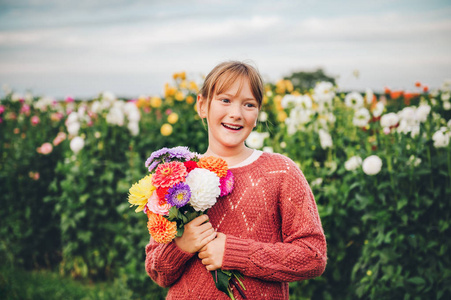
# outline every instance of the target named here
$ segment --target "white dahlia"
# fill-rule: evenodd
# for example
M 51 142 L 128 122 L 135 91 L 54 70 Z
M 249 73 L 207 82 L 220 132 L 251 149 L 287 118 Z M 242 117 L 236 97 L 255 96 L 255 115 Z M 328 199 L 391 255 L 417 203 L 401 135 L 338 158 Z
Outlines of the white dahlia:
M 358 156 L 352 156 L 352 157 L 348 159 L 345 163 L 345 169 L 349 171 L 351 171 L 355 170 L 359 167 L 361 166 L 362 162 L 362 158 Z
M 369 111 L 365 108 L 361 108 L 355 112 L 353 120 L 353 124 L 357 127 L 365 127 L 369 122 L 371 118 Z
M 196 168 L 189 173 L 186 179 L 186 183 L 190 187 L 191 193 L 191 198 L 189 202 L 193 208 L 197 211 L 204 211 L 212 207 L 216 202 L 221 192 L 220 187 L 220 180 L 218 176 L 214 173 L 208 170 L 200 168 Z
M 365 174 L 370 175 L 375 175 L 379 173 L 382 167 L 382 160 L 376 155 L 372 155 L 364 159 L 362 164 L 362 168 Z
M 345 105 L 352 108 L 357 109 L 363 106 L 364 104 L 364 100 L 361 94 L 357 92 L 350 92 L 352 93 L 348 93 L 345 97 Z

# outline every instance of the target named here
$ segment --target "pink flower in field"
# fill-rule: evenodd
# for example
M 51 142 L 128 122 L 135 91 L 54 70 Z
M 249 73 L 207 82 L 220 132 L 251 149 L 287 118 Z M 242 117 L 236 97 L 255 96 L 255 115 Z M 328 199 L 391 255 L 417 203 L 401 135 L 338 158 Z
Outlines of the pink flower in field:
M 170 109 L 168 109 L 165 111 L 166 115 L 170 115 L 172 112 L 172 110 Z
M 37 148 L 37 151 L 38 153 L 46 155 L 52 152 L 53 148 L 52 144 L 51 144 L 47 142 L 47 143 L 42 144 L 41 147 Z
M 31 122 L 33 126 L 39 124 L 40 122 L 40 120 L 38 116 L 34 116 L 31 118 Z
M 5 111 L 5 107 L 2 105 L 0 105 L 0 114 L 1 114 Z
M 40 176 L 39 172 L 34 172 L 30 171 L 29 173 L 29 177 L 34 180 L 37 181 L 35 180 L 39 180 Z
M 54 112 L 56 113 L 52 113 L 50 118 L 52 119 L 50 120 L 57 122 L 61 120 L 64 116 L 63 114 L 59 112 Z
M 24 104 L 21 109 L 20 113 L 22 113 L 28 115 L 30 114 L 30 106 L 26 104 Z
M 3 120 L 0 116 L 0 124 L 3 123 Z
M 65 102 L 68 103 L 74 102 L 74 98 L 69 96 L 67 98 L 66 96 Z
M 60 143 L 66 139 L 66 133 L 62 132 L 59 132 L 53 141 L 53 145 L 56 146 L 60 144 Z

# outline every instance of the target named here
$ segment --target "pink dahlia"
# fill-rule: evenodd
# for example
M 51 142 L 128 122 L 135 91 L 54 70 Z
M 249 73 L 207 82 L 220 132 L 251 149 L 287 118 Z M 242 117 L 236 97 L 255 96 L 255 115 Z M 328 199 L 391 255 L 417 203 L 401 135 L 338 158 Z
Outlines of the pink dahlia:
M 174 161 L 175 162 L 171 162 L 158 165 L 154 176 L 153 177 L 153 182 L 154 186 L 163 188 L 167 187 L 171 187 L 176 184 L 180 182 L 184 182 L 186 177 L 188 173 L 183 163 Z
M 169 214 L 169 210 L 172 206 L 168 203 L 163 203 L 165 204 L 160 203 L 158 196 L 156 191 L 154 191 L 151 196 L 148 200 L 147 207 L 147 209 L 156 214 L 163 215 L 167 215 Z
M 226 176 L 220 178 L 220 187 L 221 191 L 220 196 L 224 196 L 229 194 L 232 192 L 234 184 L 234 180 L 233 173 L 229 170 L 227 170 L 227 172 Z

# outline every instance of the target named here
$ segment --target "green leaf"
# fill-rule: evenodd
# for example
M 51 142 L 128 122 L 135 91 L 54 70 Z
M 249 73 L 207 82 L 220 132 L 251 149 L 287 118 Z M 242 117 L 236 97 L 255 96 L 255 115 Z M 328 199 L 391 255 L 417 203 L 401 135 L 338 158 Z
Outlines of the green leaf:
M 176 206 L 174 206 L 169 209 L 169 213 L 168 217 L 167 217 L 169 221 L 173 221 L 176 220 L 179 213 L 179 211 Z
M 423 278 L 419 277 L 411 277 L 413 278 L 409 278 L 407 281 L 416 285 L 425 285 L 426 283 L 426 282 Z
M 211 271 L 210 273 L 212 274 L 213 278 L 213 279 L 218 290 L 222 291 L 223 292 L 228 295 L 229 294 L 228 292 L 229 280 L 231 279 L 231 275 L 227 275 L 223 270 L 217 270 L 215 271 Z

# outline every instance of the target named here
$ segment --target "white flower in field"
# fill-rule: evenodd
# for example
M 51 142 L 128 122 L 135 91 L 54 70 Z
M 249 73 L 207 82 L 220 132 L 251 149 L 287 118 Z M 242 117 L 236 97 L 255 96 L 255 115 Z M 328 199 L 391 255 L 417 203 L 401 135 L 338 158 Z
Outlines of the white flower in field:
M 385 108 L 385 106 L 383 102 L 378 102 L 373 110 L 373 112 L 372 112 L 374 117 L 378 117 L 381 116 Z
M 108 91 L 104 91 L 106 92 L 103 92 L 101 96 L 102 100 L 105 100 L 109 102 L 114 102 L 116 99 L 116 97 L 113 92 Z
M 451 79 L 446 79 L 442 84 L 441 90 L 444 91 L 451 91 Z
M 101 112 L 101 103 L 98 101 L 94 101 L 91 106 L 91 110 L 93 113 L 97 113 L 96 114 Z
M 419 158 L 413 155 L 411 155 L 408 162 L 408 165 L 415 167 L 419 166 L 421 164 L 422 160 Z
M 71 150 L 76 154 L 84 147 L 84 139 L 78 136 L 76 137 L 75 137 L 71 140 L 70 145 Z
M 262 150 L 265 152 L 272 153 L 274 152 L 272 147 L 268 146 L 265 147 L 264 146 Z
M 54 103 L 55 99 L 48 97 L 41 97 L 39 100 L 34 103 L 34 107 L 40 110 L 41 111 L 47 111 L 48 107 L 49 107 Z
M 302 95 L 304 96 L 300 96 L 296 97 L 295 102 L 296 106 L 302 109 L 307 110 L 308 110 L 312 108 L 312 99 L 307 95 Z
M 374 175 L 378 174 L 381 170 L 382 166 L 382 160 L 376 155 L 372 155 L 368 157 L 363 161 L 362 166 L 363 172 L 368 175 Z
M 317 83 L 314 89 L 314 92 L 312 96 L 315 101 L 319 103 L 327 102 L 331 103 L 333 99 L 335 96 L 334 87 L 332 83 L 330 82 L 321 82 Z
M 364 104 L 364 100 L 361 94 L 357 92 L 350 92 L 352 93 L 348 93 L 345 97 L 345 105 L 352 108 L 357 109 L 363 106 Z
M 66 125 L 68 133 L 73 136 L 77 136 L 80 129 L 81 126 L 79 122 L 77 121 L 69 123 L 67 126 Z
M 245 142 L 250 147 L 255 149 L 259 149 L 263 147 L 264 142 L 265 138 L 269 137 L 269 133 L 266 132 L 262 133 L 256 131 L 252 131 L 249 135 Z
M 451 97 L 450 93 L 442 93 L 441 96 L 441 100 L 444 101 L 449 101 Z
M 311 186 L 313 187 L 316 186 L 320 186 L 322 184 L 323 180 L 320 176 L 319 178 L 317 178 L 311 182 Z
M 108 123 L 114 125 L 123 126 L 124 124 L 124 119 L 125 117 L 123 112 L 122 109 L 117 106 L 113 106 L 108 113 L 106 117 L 107 124 Z
M 220 181 L 218 176 L 214 173 L 208 170 L 200 168 L 196 168 L 190 172 L 186 178 L 186 183 L 189 187 L 191 191 L 191 198 L 189 204 L 197 211 L 204 211 L 212 207 L 216 203 L 217 199 L 221 192 L 220 187 Z
M 286 148 L 287 145 L 286 142 L 285 143 L 284 141 L 280 143 L 280 147 L 283 149 Z M 451 128 L 451 125 L 450 126 Z
M 432 137 L 432 138 L 434 142 L 434 147 L 438 148 L 447 147 L 449 144 L 451 136 L 451 134 L 448 129 L 449 128 L 443 127 L 442 128 L 434 133 Z
M 323 129 L 320 129 L 318 133 L 319 133 L 320 142 L 321 146 L 323 149 L 330 148 L 333 146 L 333 142 L 331 136 L 328 132 Z
M 417 120 L 421 122 L 425 122 L 431 110 L 431 106 L 430 106 L 426 104 L 422 104 L 416 109 L 415 114 Z
M 67 126 L 68 125 L 72 123 L 79 122 L 79 117 L 77 113 L 75 112 L 71 112 L 68 116 L 65 122 Z
M 400 119 L 400 120 L 404 120 L 409 124 L 415 124 L 417 120 L 416 118 L 415 111 L 416 111 L 415 107 L 406 107 L 399 112 L 398 111 L 398 115 Z
M 367 104 L 371 104 L 373 100 L 374 96 L 374 94 L 372 90 L 368 88 L 366 91 L 366 95 L 365 96 L 366 102 Z
M 299 107 L 294 107 L 290 112 L 290 117 L 289 115 L 290 120 L 294 122 L 295 124 L 299 125 L 308 123 L 310 121 L 313 114 L 313 113 L 311 110 L 307 109 L 303 109 Z
M 451 102 L 447 101 L 444 101 L 443 104 L 443 109 L 449 111 L 447 110 L 451 110 Z
M 124 108 L 123 109 L 125 114 L 126 114 L 129 121 L 130 122 L 140 122 L 138 121 L 142 118 L 141 117 L 139 110 L 135 104 L 136 103 L 131 102 L 127 102 L 124 106 Z
M 369 111 L 365 108 L 361 108 L 355 112 L 353 120 L 353 124 L 358 127 L 362 127 L 366 126 L 371 118 Z
M 285 123 L 287 127 L 287 131 L 288 135 L 292 135 L 297 132 L 297 123 L 293 120 L 291 118 L 287 118 L 285 121 Z
M 127 126 L 127 127 L 129 130 L 132 136 L 137 136 L 139 133 L 139 123 L 137 122 L 129 122 Z
M 362 158 L 358 156 L 352 156 L 352 157 L 348 159 L 345 163 L 345 169 L 349 171 L 351 171 L 355 170 L 361 166 L 362 162 Z
M 266 112 L 262 111 L 261 111 L 259 115 L 258 120 L 261 122 L 266 122 L 268 118 L 268 114 Z
M 23 96 L 21 94 L 17 93 L 13 93 L 11 96 L 11 100 L 14 102 L 16 102 L 23 98 Z
M 411 137 L 414 138 L 418 136 L 420 132 L 420 125 L 418 124 L 419 125 L 411 126 L 410 131 Z
M 26 103 L 29 104 L 30 104 L 34 101 L 34 97 L 33 97 L 32 93 L 28 92 L 25 94 L 25 98 L 24 98 Z
M 451 118 L 449 121 L 448 119 L 447 126 L 449 129 L 450 131 L 451 129 Z
M 384 115 L 383 115 L 380 120 L 381 126 L 384 127 L 390 127 L 395 126 L 398 124 L 399 120 L 399 116 L 395 113 L 389 113 Z
M 295 106 L 296 104 L 296 98 L 297 96 L 289 94 L 287 94 L 282 98 L 281 105 L 284 108 L 291 108 Z

